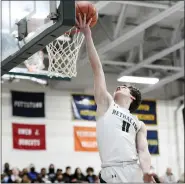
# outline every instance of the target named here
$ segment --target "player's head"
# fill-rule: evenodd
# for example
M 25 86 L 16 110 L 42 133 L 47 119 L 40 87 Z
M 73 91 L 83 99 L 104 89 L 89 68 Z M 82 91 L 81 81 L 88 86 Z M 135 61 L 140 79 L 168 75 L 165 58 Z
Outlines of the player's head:
M 134 112 L 139 106 L 141 102 L 141 95 L 140 91 L 136 88 L 132 86 L 122 85 L 123 86 L 118 86 L 116 89 L 115 93 L 114 94 L 114 99 L 119 99 L 117 100 L 124 98 L 129 100 L 130 102 L 130 106 L 129 108 L 130 112 Z

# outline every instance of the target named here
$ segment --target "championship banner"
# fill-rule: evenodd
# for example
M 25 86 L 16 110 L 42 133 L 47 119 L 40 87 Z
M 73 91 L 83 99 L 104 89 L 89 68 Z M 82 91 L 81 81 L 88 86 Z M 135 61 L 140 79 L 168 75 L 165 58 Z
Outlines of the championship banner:
M 147 138 L 149 151 L 151 155 L 158 155 L 159 153 L 159 144 L 158 135 L 158 131 L 156 130 L 148 130 L 147 133 Z
M 75 151 L 80 152 L 96 152 L 98 151 L 96 137 L 96 127 L 85 127 L 75 126 L 74 129 L 74 145 Z
M 94 98 L 94 96 L 88 95 L 83 95 L 76 94 L 72 95 L 72 106 L 73 118 L 74 120 L 78 120 L 95 121 L 96 119 L 95 120 L 96 115 L 96 109 L 97 107 Z
M 44 96 L 45 98 L 44 93 L 37 93 L 25 92 L 11 91 L 12 95 L 12 108 L 13 116 L 31 117 L 45 117 L 45 107 L 44 100 L 45 102 Z
M 25 150 L 46 150 L 45 130 L 45 125 L 40 125 L 22 124 L 12 123 L 13 142 L 13 147 L 14 149 Z
M 133 113 L 136 115 L 137 115 L 138 119 L 142 121 L 147 125 L 157 125 L 157 121 L 156 106 L 156 101 L 143 100 L 140 106 L 139 107 L 136 112 Z

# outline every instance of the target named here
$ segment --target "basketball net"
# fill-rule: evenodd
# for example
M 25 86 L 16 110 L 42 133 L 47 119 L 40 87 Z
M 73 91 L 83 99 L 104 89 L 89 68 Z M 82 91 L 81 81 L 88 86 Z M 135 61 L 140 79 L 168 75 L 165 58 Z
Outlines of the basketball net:
M 78 29 L 74 27 L 52 42 L 48 45 L 46 47 L 48 54 L 49 61 L 48 74 L 51 78 L 52 76 L 61 77 L 67 77 L 71 78 L 72 77 L 76 77 L 77 73 L 76 68 L 76 64 L 78 57 L 79 51 L 84 39 L 84 35 L 80 32 L 77 30 Z
M 76 67 L 76 63 L 78 58 L 79 51 L 83 42 L 84 38 L 84 36 L 81 32 L 80 33 L 76 27 L 72 27 L 69 31 L 65 33 L 52 42 L 46 46 L 46 49 L 48 53 L 49 64 L 48 71 L 48 76 L 53 77 L 53 76 L 57 77 L 61 77 L 63 78 L 67 77 L 69 78 L 76 77 L 77 73 Z M 24 62 L 26 66 L 30 72 L 38 72 L 44 68 L 45 67 L 43 63 L 44 57 L 43 52 L 39 51 Z

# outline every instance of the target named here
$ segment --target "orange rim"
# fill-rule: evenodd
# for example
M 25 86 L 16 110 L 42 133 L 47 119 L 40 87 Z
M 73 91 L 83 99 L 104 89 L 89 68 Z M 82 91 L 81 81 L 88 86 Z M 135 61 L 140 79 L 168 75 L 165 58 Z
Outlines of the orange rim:
M 67 35 L 79 33 L 81 31 L 79 29 L 75 27 L 75 28 L 76 29 L 72 28 L 73 29 L 75 30 L 68 31 L 64 33 L 67 34 L 69 34 Z

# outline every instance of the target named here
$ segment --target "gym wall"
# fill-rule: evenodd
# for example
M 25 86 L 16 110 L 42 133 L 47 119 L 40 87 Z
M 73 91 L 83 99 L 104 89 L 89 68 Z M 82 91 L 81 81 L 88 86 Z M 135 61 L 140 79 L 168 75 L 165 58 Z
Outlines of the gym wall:
M 2 87 L 2 157 L 2 164 L 9 162 L 12 166 L 16 166 L 23 168 L 27 166 L 31 163 L 35 164 L 37 169 L 44 167 L 48 167 L 52 162 L 57 167 L 64 169 L 68 165 L 72 166 L 73 171 L 78 165 L 85 173 L 85 169 L 89 166 L 93 166 L 97 174 L 100 170 L 100 163 L 99 154 L 96 152 L 74 152 L 73 127 L 74 125 L 95 126 L 95 122 L 72 122 L 71 103 L 71 92 L 59 91 L 49 89 L 49 88 L 40 86 L 26 81 L 20 83 L 3 84 Z M 182 109 L 179 109 L 177 113 L 178 120 L 176 123 L 175 120 L 174 113 L 178 105 L 176 102 L 166 101 L 157 101 L 157 107 L 158 125 L 154 127 L 150 126 L 147 129 L 157 129 L 159 136 L 159 150 L 160 154 L 152 157 L 152 163 L 156 171 L 160 176 L 164 174 L 166 167 L 172 167 L 174 174 L 178 177 L 184 170 L 184 134 Z M 30 151 L 14 150 L 12 147 L 12 122 L 18 123 L 41 124 L 46 124 L 46 151 Z M 40 92 L 45 92 L 45 110 L 46 118 L 25 118 L 12 116 L 11 97 L 10 89 L 20 91 L 21 88 L 21 91 Z M 176 160 L 180 159 L 180 165 L 179 167 Z M 181 153 L 178 153 L 178 145 Z

